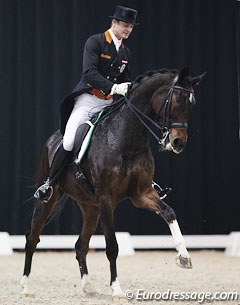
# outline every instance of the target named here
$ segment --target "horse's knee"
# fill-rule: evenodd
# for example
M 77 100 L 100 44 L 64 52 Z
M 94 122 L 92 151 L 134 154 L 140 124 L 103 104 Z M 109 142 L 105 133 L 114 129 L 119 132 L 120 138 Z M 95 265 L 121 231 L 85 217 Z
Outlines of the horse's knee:
M 36 236 L 29 234 L 25 236 L 27 237 L 26 238 L 25 249 L 26 253 L 33 253 L 35 250 L 37 246 L 37 245 L 40 241 L 39 235 L 34 235 Z
M 75 245 L 76 259 L 78 260 L 86 257 L 87 254 L 89 249 L 89 246 L 87 245 L 84 246 L 84 244 L 81 239 L 77 241 Z

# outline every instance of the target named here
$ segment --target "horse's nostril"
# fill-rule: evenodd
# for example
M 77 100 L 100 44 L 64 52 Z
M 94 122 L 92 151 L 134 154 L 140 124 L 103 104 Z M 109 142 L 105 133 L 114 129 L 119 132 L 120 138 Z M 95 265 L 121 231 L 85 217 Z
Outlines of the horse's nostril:
M 179 149 L 183 149 L 185 147 L 185 143 L 179 138 L 175 138 L 173 141 L 173 146 Z

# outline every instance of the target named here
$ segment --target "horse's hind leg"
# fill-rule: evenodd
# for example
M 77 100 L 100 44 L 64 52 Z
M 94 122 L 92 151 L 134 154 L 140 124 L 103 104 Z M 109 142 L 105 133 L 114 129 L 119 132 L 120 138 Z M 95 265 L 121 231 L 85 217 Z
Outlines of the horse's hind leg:
M 89 279 L 87 265 L 86 260 L 86 256 L 88 252 L 89 248 L 89 242 L 91 237 L 94 233 L 96 230 L 99 220 L 99 207 L 95 206 L 82 205 L 81 208 L 83 219 L 83 223 L 81 235 L 79 237 L 75 245 L 76 254 L 76 258 L 79 264 L 80 271 L 81 275 L 81 285 L 84 292 L 88 292 L 90 281 Z
M 133 204 L 137 207 L 146 209 L 156 213 L 162 217 L 166 221 L 169 226 L 171 233 L 173 237 L 178 254 L 176 260 L 177 265 L 181 267 L 188 268 L 192 268 L 191 258 L 186 248 L 184 239 L 178 224 L 174 210 L 162 200 L 159 197 L 159 196 L 155 190 L 151 188 L 149 191 L 139 196 L 139 195 L 133 198 L 132 199 Z
M 31 270 L 32 260 L 33 255 L 37 245 L 40 240 L 39 237 L 47 219 L 50 213 L 53 209 L 57 200 L 58 195 L 58 191 L 56 186 L 55 188 L 52 197 L 48 203 L 41 204 L 43 203 L 40 202 L 36 202 L 36 203 L 33 214 L 30 228 L 26 233 L 25 256 L 25 260 L 23 276 L 21 281 L 21 285 L 24 289 L 22 293 L 23 294 L 27 294 L 29 293 L 28 288 L 28 281 Z

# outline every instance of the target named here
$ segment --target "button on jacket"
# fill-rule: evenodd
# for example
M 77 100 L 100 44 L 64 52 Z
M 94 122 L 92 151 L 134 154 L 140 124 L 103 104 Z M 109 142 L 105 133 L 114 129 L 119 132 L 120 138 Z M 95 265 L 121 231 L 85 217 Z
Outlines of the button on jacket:
M 107 96 L 109 94 L 114 83 L 130 82 L 129 64 L 130 56 L 130 51 L 123 43 L 117 52 L 110 33 L 106 31 L 107 32 L 94 35 L 88 38 L 84 46 L 83 63 L 83 72 L 80 81 L 76 86 L 71 94 L 66 97 L 62 103 L 60 109 L 60 126 L 62 134 L 64 134 L 66 124 L 73 108 L 76 97 L 83 93 L 90 91 L 91 89 L 95 89 L 99 90 Z

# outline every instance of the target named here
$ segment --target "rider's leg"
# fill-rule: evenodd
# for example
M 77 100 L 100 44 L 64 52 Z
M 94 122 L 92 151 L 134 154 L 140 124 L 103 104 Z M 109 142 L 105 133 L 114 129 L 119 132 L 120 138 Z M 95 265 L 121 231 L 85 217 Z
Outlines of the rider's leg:
M 76 131 L 77 131 L 78 127 L 89 119 L 91 115 L 99 111 L 104 107 L 112 102 L 112 100 L 102 100 L 92 95 L 86 93 L 79 96 L 76 101 L 74 107 L 70 116 L 67 123 L 63 140 L 63 144 L 58 150 L 55 156 L 50 169 L 49 176 L 43 185 L 38 188 L 34 195 L 34 197 L 44 202 L 48 202 L 52 195 L 53 187 L 57 180 L 57 178 L 61 173 L 66 164 L 69 160 L 71 153 L 70 153 L 73 149 Z
M 78 97 L 76 101 L 72 112 L 67 123 L 64 136 L 63 143 L 64 149 L 67 150 L 72 151 L 73 149 L 75 137 L 78 127 L 87 121 L 90 120 L 91 116 L 97 112 L 101 111 L 105 106 L 111 104 L 112 100 L 104 100 L 100 99 L 93 95 L 87 94 L 89 93 L 84 93 Z
M 64 149 L 62 144 L 61 144 L 56 153 L 52 162 L 52 164 L 50 168 L 49 175 L 45 183 L 38 188 L 34 195 L 35 198 L 45 203 L 49 201 L 53 193 L 53 187 L 56 183 L 57 179 L 61 173 L 65 166 L 70 160 L 72 156 L 71 151 L 68 151 Z
M 37 190 L 34 195 L 35 198 L 45 203 L 49 201 L 52 195 L 53 191 L 53 187 L 56 183 L 58 178 L 66 164 L 69 160 L 74 145 L 74 141 L 77 128 L 86 120 L 86 116 L 81 109 L 80 103 L 76 102 L 71 114 L 69 118 L 66 126 L 65 133 L 63 138 L 63 142 L 57 151 L 54 157 L 52 164 L 50 168 L 49 175 L 44 184 L 40 186 Z

